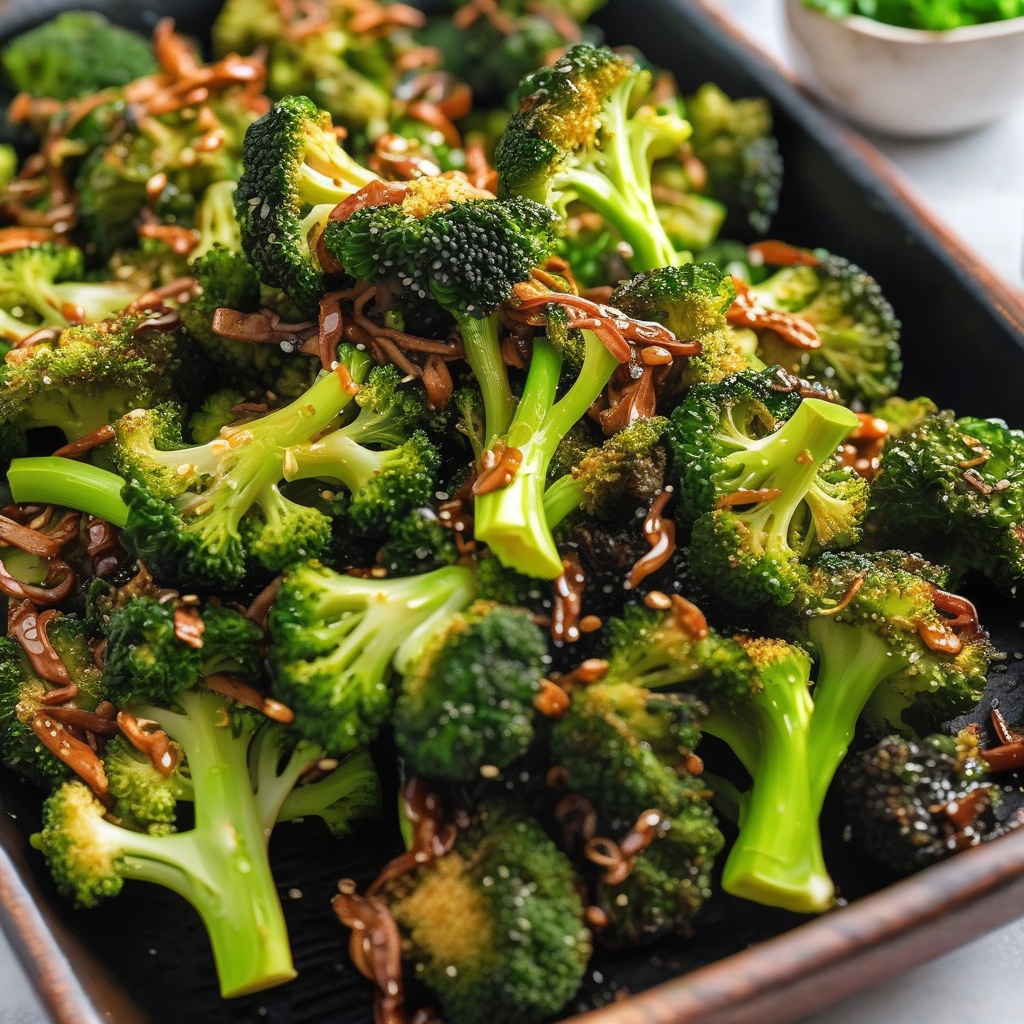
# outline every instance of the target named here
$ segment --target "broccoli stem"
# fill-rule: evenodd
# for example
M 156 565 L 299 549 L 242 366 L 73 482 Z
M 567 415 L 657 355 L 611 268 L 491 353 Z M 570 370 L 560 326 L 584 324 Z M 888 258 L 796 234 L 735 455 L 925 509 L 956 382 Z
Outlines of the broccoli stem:
M 835 887 L 825 867 L 818 821 L 820 809 L 814 802 L 808 755 L 808 732 L 812 711 L 807 689 L 783 685 L 766 687 L 746 711 L 743 721 L 735 711 L 710 715 L 704 722 L 704 730 L 726 741 L 736 751 L 752 776 L 752 787 L 742 799 L 739 834 L 724 866 L 722 888 L 731 894 L 798 913 L 820 913 L 832 905 Z
M 855 732 L 858 718 L 877 687 L 889 676 L 904 669 L 910 662 L 869 627 L 849 625 L 818 615 L 809 620 L 808 635 L 818 654 L 820 661 L 814 693 L 814 709 L 812 714 L 808 750 L 813 805 L 820 810 L 833 777 L 844 757 Z
M 118 527 L 123 527 L 127 521 L 129 507 L 120 499 L 124 481 L 120 476 L 85 463 L 58 457 L 31 457 L 12 460 L 8 472 L 8 480 L 13 499 L 17 503 L 54 504 L 95 515 Z
M 352 494 L 356 494 L 384 468 L 391 452 L 370 450 L 346 435 L 343 428 L 312 444 L 295 446 L 289 449 L 285 461 L 285 478 L 289 481 L 308 479 L 335 479 L 341 482 Z
M 281 984 L 295 977 L 286 925 L 266 851 L 267 831 L 249 778 L 248 755 L 251 733 L 243 726 L 237 729 L 224 722 L 225 701 L 211 692 L 189 690 L 176 697 L 183 714 L 150 705 L 132 710 L 162 727 L 184 748 L 194 788 L 195 828 L 172 836 L 150 836 L 128 832 L 117 839 L 126 850 L 124 874 L 167 886 L 182 895 L 200 913 L 209 935 L 223 998 L 235 997 Z
M 586 342 L 584 358 L 578 376 L 561 400 L 555 401 L 563 360 L 557 348 L 544 335 L 536 338 L 523 394 L 506 435 L 507 446 L 520 450 L 522 462 L 509 486 L 475 496 L 475 537 L 487 544 L 504 565 L 533 578 L 554 579 L 564 571 L 545 513 L 544 494 L 548 466 L 561 439 L 582 418 L 604 388 L 619 363 L 592 331 L 583 331 Z
M 579 508 L 583 500 L 583 484 L 569 472 L 551 483 L 545 490 L 543 496 L 543 511 L 548 528 L 553 530 L 568 516 Z
M 755 502 L 749 510 L 735 513 L 736 517 L 748 527 L 754 537 L 768 537 L 767 549 L 790 552 L 794 525 L 804 528 L 793 553 L 803 555 L 814 540 L 814 531 L 796 520 L 823 464 L 834 455 L 839 445 L 858 423 L 856 415 L 844 407 L 816 399 L 805 399 L 780 429 L 759 442 L 734 453 L 725 460 L 730 475 L 726 486 L 737 490 L 778 490 L 778 497 Z
M 466 361 L 472 370 L 480 388 L 484 407 L 485 447 L 489 447 L 496 438 L 504 435 L 513 417 L 515 405 L 508 378 L 507 370 L 501 356 L 497 317 L 492 315 L 481 319 L 470 316 L 460 318 L 458 324 L 464 345 Z

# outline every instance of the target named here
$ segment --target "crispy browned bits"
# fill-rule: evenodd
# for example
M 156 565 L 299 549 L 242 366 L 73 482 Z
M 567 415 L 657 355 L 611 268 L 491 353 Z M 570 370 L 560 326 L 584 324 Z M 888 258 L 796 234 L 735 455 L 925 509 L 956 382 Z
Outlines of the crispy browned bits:
M 30 601 L 22 600 L 10 605 L 8 613 L 8 630 L 11 636 L 19 642 L 36 674 L 43 680 L 62 688 L 70 686 L 72 682 L 66 667 L 52 645 L 47 634 L 48 624 L 56 613 L 52 608 L 40 613 Z
M 726 314 L 727 322 L 734 326 L 762 330 L 772 330 L 791 346 L 803 350 L 813 350 L 821 347 L 821 337 L 811 323 L 795 314 L 766 308 L 755 299 L 745 282 L 733 275 L 732 279 L 736 290 L 736 297 Z
M 31 720 L 31 728 L 42 745 L 64 763 L 100 797 L 107 796 L 109 787 L 102 762 L 94 749 L 87 743 L 72 735 L 65 726 L 58 721 L 54 713 L 56 709 L 36 711 Z
M 541 679 L 541 691 L 534 699 L 534 706 L 538 712 L 548 718 L 557 719 L 562 717 L 568 710 L 570 703 L 569 695 L 559 684 L 548 679 Z
M 116 722 L 121 732 L 131 745 L 149 759 L 154 769 L 166 778 L 174 772 L 180 759 L 179 750 L 167 734 L 153 723 L 141 721 L 129 712 L 122 710 L 117 714 Z
M 272 720 L 284 724 L 289 724 L 294 721 L 294 712 L 281 702 L 265 695 L 254 687 L 237 677 L 222 673 L 215 673 L 205 677 L 204 683 L 208 689 L 224 697 L 260 712 Z
M 593 837 L 587 840 L 584 846 L 584 856 L 593 863 L 605 869 L 602 880 L 607 885 L 619 885 L 628 878 L 637 858 L 664 829 L 666 820 L 663 814 L 654 808 L 641 813 L 633 827 L 618 843 L 607 837 Z

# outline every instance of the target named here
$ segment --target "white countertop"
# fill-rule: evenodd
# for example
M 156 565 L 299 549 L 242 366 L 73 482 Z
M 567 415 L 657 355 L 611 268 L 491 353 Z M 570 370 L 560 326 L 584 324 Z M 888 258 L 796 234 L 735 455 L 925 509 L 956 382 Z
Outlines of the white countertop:
M 1007 120 L 962 137 L 934 142 L 903 142 L 874 139 L 878 147 L 905 176 L 937 214 L 1007 281 L 1019 288 L 1024 279 L 1024 106 Z M 876 987 L 802 1022 L 806 1024 L 960 1024 L 967 1019 L 992 1024 L 1018 1024 L 1024 1017 L 1024 919 L 947 956 Z M 46 1015 L 28 986 L 5 940 L 0 934 L 0 1024 L 42 1024 Z M 780 5 L 773 0 L 718 0 L 722 7 L 766 50 L 785 60 Z

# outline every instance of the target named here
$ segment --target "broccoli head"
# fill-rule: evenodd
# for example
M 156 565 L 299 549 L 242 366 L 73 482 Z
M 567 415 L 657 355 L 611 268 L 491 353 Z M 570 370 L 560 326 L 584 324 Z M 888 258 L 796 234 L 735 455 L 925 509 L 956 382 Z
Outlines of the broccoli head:
M 881 545 L 911 534 L 917 547 L 928 557 L 949 565 L 959 575 L 975 569 L 1012 594 L 1024 577 L 1024 431 L 1010 429 L 1004 421 L 966 417 L 957 419 L 952 412 L 945 411 L 925 417 L 898 436 L 888 438 L 882 451 L 879 470 L 872 483 L 870 522 L 874 537 Z
M 626 263 L 636 272 L 688 262 L 689 254 L 676 251 L 658 218 L 651 187 L 651 164 L 654 158 L 675 151 L 690 136 L 691 126 L 673 110 L 662 111 L 646 101 L 652 75 L 632 58 L 607 48 L 577 43 L 549 67 L 540 68 L 522 81 L 518 94 L 520 105 L 497 145 L 495 160 L 502 195 L 518 195 L 536 200 L 562 213 L 576 199 L 600 214 L 616 230 L 631 251 Z
M 462 828 L 452 851 L 396 879 L 377 894 L 390 910 L 403 937 L 403 956 L 412 963 L 415 973 L 438 997 L 444 1017 L 466 1024 L 538 1024 L 562 1008 L 578 989 L 590 954 L 590 935 L 583 922 L 583 907 L 572 866 L 533 819 L 510 807 L 494 803 L 482 805 L 466 828 Z

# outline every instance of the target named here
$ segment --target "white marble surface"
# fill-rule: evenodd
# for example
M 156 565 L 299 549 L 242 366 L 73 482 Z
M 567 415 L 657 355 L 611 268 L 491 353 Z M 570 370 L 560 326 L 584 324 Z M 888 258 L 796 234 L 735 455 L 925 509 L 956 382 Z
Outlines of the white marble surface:
M 1016 287 L 1024 283 L 1024 107 L 1006 120 L 963 137 L 935 142 L 903 142 L 879 139 L 873 140 L 940 216 L 999 273 Z M 1020 1024 L 1024 1016 L 1024 919 L 975 942 L 950 955 L 866 991 L 840 1005 L 806 1019 L 801 1024 L 959 1024 L 966 1020 L 983 1020 L 987 1024 Z M 41 1024 L 46 1018 L 4 939 L 0 934 L 0 1024 Z M 717 0 L 765 49 L 786 59 L 779 5 L 772 0 Z

